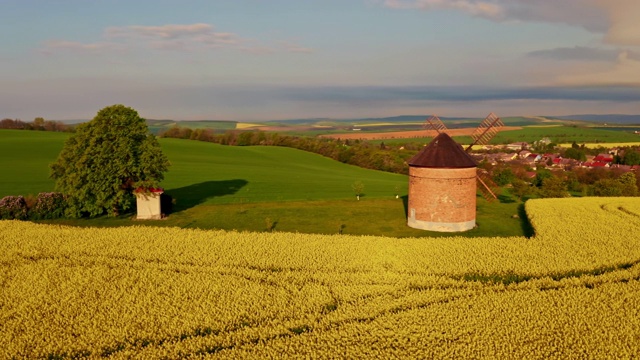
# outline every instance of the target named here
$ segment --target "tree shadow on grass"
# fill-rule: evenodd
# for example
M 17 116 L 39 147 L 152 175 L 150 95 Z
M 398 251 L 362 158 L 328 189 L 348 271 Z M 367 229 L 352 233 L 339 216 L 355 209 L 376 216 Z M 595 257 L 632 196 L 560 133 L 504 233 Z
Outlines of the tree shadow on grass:
M 518 206 L 518 215 L 520 219 L 522 229 L 524 234 L 527 238 L 531 238 L 534 237 L 535 233 L 534 229 L 530 222 L 526 212 L 525 209 L 524 203 L 523 203 Z
M 511 196 L 507 195 L 500 194 L 502 195 L 498 195 L 497 200 L 501 203 L 513 203 L 517 201 Z
M 186 210 L 202 203 L 211 198 L 234 194 L 243 187 L 248 184 L 248 181 L 241 179 L 234 179 L 232 180 L 210 181 L 194 184 L 184 187 L 166 190 L 166 193 L 171 196 L 173 203 L 171 211 L 167 213 L 174 213 Z

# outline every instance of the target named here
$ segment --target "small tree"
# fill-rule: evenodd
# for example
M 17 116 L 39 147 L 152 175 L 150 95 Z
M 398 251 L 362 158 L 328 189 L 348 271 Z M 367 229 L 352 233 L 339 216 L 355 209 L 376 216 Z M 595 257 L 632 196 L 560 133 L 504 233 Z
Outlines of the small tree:
M 632 149 L 627 149 L 629 150 L 625 151 L 624 158 L 624 164 L 629 165 L 639 165 L 640 163 L 640 152 L 635 151 Z
M 542 184 L 539 192 L 542 197 L 547 198 L 555 198 L 568 197 L 569 195 L 567 190 L 567 186 L 561 178 L 554 176 L 542 179 Z
M 551 171 L 546 169 L 538 169 L 536 173 L 536 175 L 532 182 L 533 185 L 539 188 L 542 187 L 543 183 L 544 180 L 553 177 L 553 175 Z
M 363 193 L 364 189 L 364 184 L 363 182 L 358 180 L 359 181 L 355 181 L 352 185 L 352 188 L 356 196 L 357 200 L 359 200 Z
M 10 219 L 23 220 L 27 219 L 28 213 L 28 209 L 26 201 L 23 196 L 6 196 L 0 199 L 0 220 L 5 219 Z
M 511 193 L 515 196 L 521 201 L 522 201 L 524 197 L 529 196 L 534 192 L 534 187 L 533 187 L 528 183 L 520 179 L 515 178 L 512 182 L 512 186 Z
M 512 183 L 515 178 L 515 175 L 510 167 L 503 167 L 501 168 L 493 171 L 493 180 L 496 184 L 500 186 L 504 186 L 510 183 Z
M 114 216 L 133 207 L 134 201 L 133 190 L 140 188 L 147 189 L 157 187 L 169 165 L 167 158 L 163 153 L 155 136 L 148 134 L 147 124 L 134 109 L 120 105 L 113 105 L 100 110 L 92 121 L 79 125 L 75 134 L 66 141 L 63 149 L 55 162 L 50 165 L 52 178 L 56 180 L 56 190 L 68 196 L 68 215 L 74 217 L 87 216 L 91 217 L 106 214 Z
M 628 172 L 621 175 L 617 181 L 621 184 L 622 194 L 624 196 L 637 196 L 638 194 L 637 180 L 635 174 L 632 172 Z
M 618 181 L 614 179 L 602 179 L 595 182 L 592 186 L 592 192 L 594 196 L 601 196 L 605 197 L 612 196 L 622 196 L 623 193 L 622 184 Z
M 581 161 L 585 161 L 586 159 L 586 155 L 584 150 L 580 150 L 579 147 L 575 147 L 571 146 L 573 147 L 567 149 L 564 154 L 565 157 L 568 158 L 577 160 Z

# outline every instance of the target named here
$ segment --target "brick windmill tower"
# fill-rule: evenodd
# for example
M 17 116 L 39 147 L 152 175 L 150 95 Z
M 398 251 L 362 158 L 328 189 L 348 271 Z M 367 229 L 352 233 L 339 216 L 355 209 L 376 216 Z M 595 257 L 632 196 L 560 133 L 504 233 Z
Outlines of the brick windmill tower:
M 409 161 L 408 226 L 424 230 L 444 232 L 458 232 L 473 229 L 476 224 L 476 189 L 480 189 L 484 197 L 488 200 L 496 199 L 495 186 L 485 174 L 478 171 L 476 162 L 467 154 L 475 144 L 487 144 L 504 124 L 495 114 L 491 113 L 478 127 L 472 135 L 474 142 L 465 149 L 451 138 L 446 132 L 446 127 L 437 116 L 433 116 L 425 122 L 425 128 L 436 131 L 438 135 L 425 147 Z

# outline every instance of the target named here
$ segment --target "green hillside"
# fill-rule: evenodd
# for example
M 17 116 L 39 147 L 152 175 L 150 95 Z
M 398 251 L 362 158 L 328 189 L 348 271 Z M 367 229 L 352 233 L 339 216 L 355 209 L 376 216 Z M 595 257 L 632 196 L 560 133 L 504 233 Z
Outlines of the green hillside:
M 65 139 L 70 135 L 63 133 L 36 131 L 6 130 L 0 129 L 0 197 L 8 195 L 21 195 L 36 194 L 40 192 L 52 191 L 54 187 L 54 181 L 49 178 L 49 171 L 48 164 L 54 161 L 61 150 Z
M 232 147 L 194 141 L 174 139 L 161 139 L 161 144 L 172 165 L 163 183 L 166 190 L 178 199 L 178 203 L 198 201 L 209 204 L 225 204 L 241 202 L 258 202 L 304 200 L 350 199 L 355 197 L 351 186 L 354 181 L 361 180 L 365 185 L 365 197 L 370 198 L 392 197 L 397 186 L 402 187 L 402 192 L 406 194 L 407 176 L 365 169 L 344 164 L 319 155 L 289 148 L 256 146 L 242 147 Z
M 288 148 L 276 147 L 231 147 L 194 141 L 173 139 L 160 139 L 161 145 L 172 164 L 162 186 L 182 203 L 204 203 L 213 204 L 301 200 L 345 199 L 354 197 L 350 184 L 360 179 L 365 185 L 365 198 L 393 197 L 396 186 L 406 187 L 406 177 L 401 175 L 369 170 L 340 163 L 319 155 Z M 0 168 L 6 169 L 0 173 L 0 196 L 11 195 L 24 195 L 53 190 L 54 183 L 49 177 L 48 164 L 55 160 L 63 145 L 64 140 L 70 135 L 60 133 L 6 130 L 0 130 L 0 153 L 7 155 L 0 157 Z
M 184 120 L 180 121 L 170 120 L 160 120 L 146 119 L 150 132 L 157 134 L 167 130 L 174 126 L 186 127 L 193 129 L 210 129 L 216 131 L 221 131 L 232 130 L 236 128 L 237 121 L 213 120 L 190 121 Z

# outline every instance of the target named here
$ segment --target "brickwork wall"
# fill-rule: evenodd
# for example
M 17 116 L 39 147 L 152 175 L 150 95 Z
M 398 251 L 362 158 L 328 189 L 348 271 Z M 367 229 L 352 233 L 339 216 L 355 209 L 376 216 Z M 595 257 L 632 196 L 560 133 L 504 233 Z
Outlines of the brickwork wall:
M 454 169 L 410 167 L 408 202 L 408 215 L 410 220 L 421 222 L 454 224 L 459 223 L 475 223 L 476 215 L 476 168 L 458 168 Z

